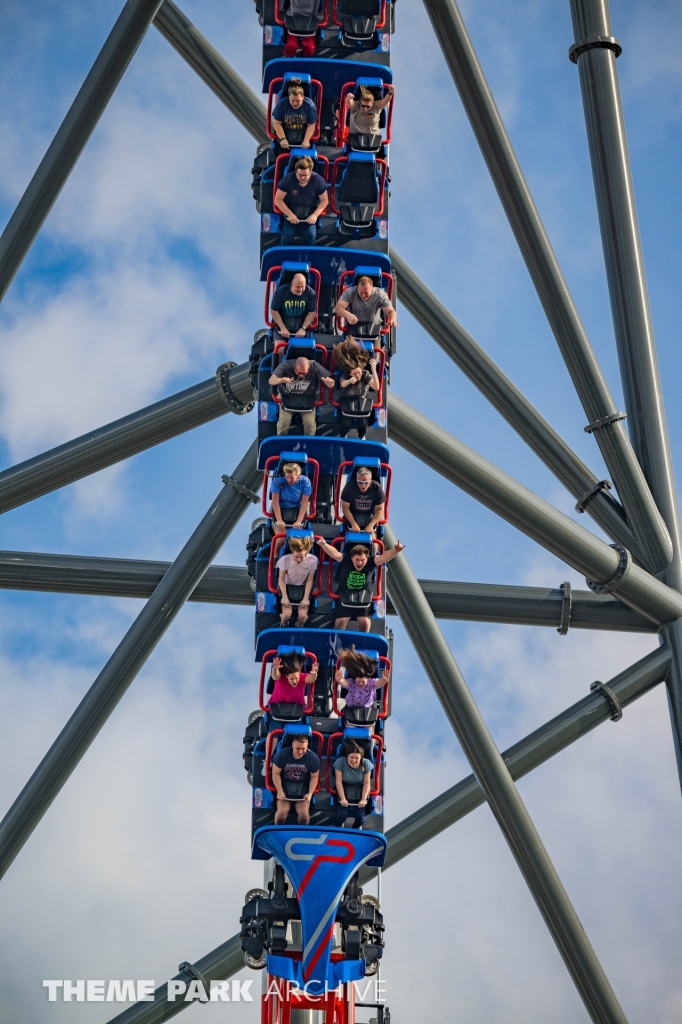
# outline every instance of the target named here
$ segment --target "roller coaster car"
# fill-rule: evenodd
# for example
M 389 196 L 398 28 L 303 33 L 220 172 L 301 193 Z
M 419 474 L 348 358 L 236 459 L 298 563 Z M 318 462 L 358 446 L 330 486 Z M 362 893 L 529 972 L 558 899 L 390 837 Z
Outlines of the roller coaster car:
M 295 78 L 303 89 L 305 98 L 314 101 L 317 111 L 317 120 L 316 129 L 310 141 L 315 141 L 320 138 L 320 120 L 323 98 L 323 87 L 320 81 L 311 77 L 309 73 L 293 71 L 284 71 L 281 77 L 274 77 L 269 82 L 266 129 L 268 135 L 273 141 L 277 142 L 277 137 L 272 128 L 272 113 L 277 103 L 286 93 L 288 84 Z M 306 128 L 298 130 L 284 128 L 287 140 L 290 146 L 300 146 L 303 141 Z M 304 154 L 308 153 L 307 149 Z
M 332 703 L 333 711 L 343 719 L 345 725 L 361 725 L 372 724 L 387 717 L 388 713 L 388 690 L 390 683 L 384 685 L 381 690 L 381 698 L 368 707 L 355 707 L 346 705 L 340 708 L 339 698 L 343 698 L 344 691 L 335 680 L 335 676 L 342 664 L 338 658 L 335 667 L 332 695 Z M 375 676 L 378 677 L 384 669 L 391 670 L 391 662 L 386 656 L 380 655 L 376 649 L 364 649 L 356 648 L 357 652 L 366 656 L 376 662 Z
M 317 656 L 312 652 L 306 651 L 305 647 L 297 645 L 280 645 L 275 649 L 267 651 L 262 659 L 259 692 L 259 703 L 261 710 L 269 714 L 269 721 L 286 722 L 301 721 L 305 715 L 313 714 L 314 706 L 314 685 L 308 684 L 309 688 L 306 705 L 289 702 L 265 703 L 265 696 L 272 693 L 274 689 L 274 681 L 271 674 L 266 685 L 265 677 L 271 662 L 270 658 L 276 657 L 280 658 L 294 654 L 299 655 L 312 665 L 304 667 L 303 671 L 307 673 L 311 671 L 311 666 L 317 664 Z
M 317 511 L 316 504 L 320 473 L 320 467 L 317 460 L 308 456 L 306 452 L 282 451 L 277 455 L 273 455 L 267 458 L 265 463 L 262 496 L 262 510 L 265 516 L 272 520 L 274 515 L 272 507 L 268 507 L 268 498 L 272 498 L 271 484 L 278 478 L 284 483 L 284 472 L 283 468 L 285 464 L 295 464 L 300 467 L 302 476 L 309 477 L 311 485 L 311 491 L 306 519 L 314 519 Z M 280 507 L 281 519 L 285 524 L 292 525 L 298 517 L 300 507 Z
M 380 132 L 376 134 L 354 133 L 350 131 L 350 110 L 346 102 L 352 92 L 354 101 L 360 103 L 360 90 L 364 88 L 370 91 L 377 101 L 385 97 L 385 84 L 381 78 L 361 77 L 355 82 L 349 82 L 344 85 L 340 99 L 337 132 L 337 145 L 349 151 L 361 151 L 384 155 L 384 147 L 390 143 L 392 136 L 393 97 L 387 107 L 381 109 L 379 119 Z M 386 129 L 385 137 L 381 132 Z
M 358 43 L 362 44 L 372 39 L 375 33 L 386 25 L 386 0 L 333 0 L 333 20 L 341 29 L 341 40 L 344 45 L 355 48 Z
M 363 456 L 357 456 L 351 461 L 345 461 L 340 463 L 338 470 L 335 490 L 336 500 L 336 516 L 339 521 L 345 522 L 341 505 L 341 496 L 346 483 L 356 479 L 359 468 L 370 469 L 372 480 L 381 486 L 386 496 L 383 518 L 379 521 L 379 525 L 384 525 L 388 520 L 388 516 L 392 471 L 388 463 L 380 461 L 379 457 Z M 372 516 L 372 512 L 355 512 L 355 519 L 357 524 L 362 527 L 366 526 Z
M 337 227 L 340 234 L 361 238 L 373 237 L 376 233 L 375 219 L 383 216 L 387 174 L 387 165 L 385 160 L 379 159 L 372 153 L 351 152 L 348 156 L 339 157 L 335 160 L 333 168 L 330 199 L 332 211 L 338 216 Z
M 392 301 L 394 289 L 394 279 L 392 275 L 379 267 L 372 265 L 357 266 L 354 270 L 347 270 L 340 274 L 337 301 L 341 298 L 343 292 L 350 287 L 357 286 L 360 279 L 364 277 L 370 278 L 375 288 L 383 287 Z M 347 323 L 343 317 L 337 317 L 337 328 L 342 334 L 351 333 L 355 339 L 367 339 L 378 338 L 389 333 L 391 329 L 389 325 L 382 321 L 372 322 L 359 322 L 351 326 Z M 343 323 L 338 322 L 343 319 Z

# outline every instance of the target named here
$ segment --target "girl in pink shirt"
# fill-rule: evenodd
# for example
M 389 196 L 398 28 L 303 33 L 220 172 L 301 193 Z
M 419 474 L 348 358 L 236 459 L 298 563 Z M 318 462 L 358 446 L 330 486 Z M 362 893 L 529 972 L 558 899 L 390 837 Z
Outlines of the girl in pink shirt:
M 314 686 L 318 671 L 318 666 L 315 662 L 310 672 L 303 674 L 302 669 L 306 659 L 302 656 L 293 654 L 282 658 L 277 657 L 273 658 L 271 677 L 274 683 L 274 688 L 269 703 L 293 703 L 307 705 L 306 690 L 308 685 Z

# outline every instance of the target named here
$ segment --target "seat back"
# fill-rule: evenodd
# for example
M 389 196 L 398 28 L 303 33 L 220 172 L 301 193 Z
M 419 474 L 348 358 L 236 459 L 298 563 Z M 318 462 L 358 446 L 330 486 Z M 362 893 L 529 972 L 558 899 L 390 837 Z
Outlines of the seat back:
M 269 712 L 273 719 L 280 721 L 300 721 L 304 713 L 302 704 L 287 702 L 281 702 L 271 703 L 268 705 Z
M 342 219 L 349 225 L 360 226 L 371 223 L 380 199 L 374 154 L 364 153 L 351 153 L 339 186 L 338 203 Z
M 347 416 L 357 418 L 367 418 L 371 416 L 373 412 L 375 392 L 369 391 L 363 396 L 356 396 L 350 395 L 341 390 L 339 394 L 339 407 L 341 412 Z
M 340 21 L 344 35 L 353 41 L 370 39 L 379 25 L 383 5 L 382 0 L 338 0 L 336 21 Z
M 301 37 L 316 35 L 318 27 L 327 21 L 327 13 L 326 0 L 319 0 L 310 15 L 291 14 L 289 0 L 285 0 L 281 5 L 281 10 L 287 30 L 293 35 Z M 306 76 L 309 80 L 311 76 Z
M 350 707 L 346 705 L 341 712 L 344 720 L 347 724 L 363 724 L 376 722 L 378 717 L 378 707 L 375 701 L 370 707 Z

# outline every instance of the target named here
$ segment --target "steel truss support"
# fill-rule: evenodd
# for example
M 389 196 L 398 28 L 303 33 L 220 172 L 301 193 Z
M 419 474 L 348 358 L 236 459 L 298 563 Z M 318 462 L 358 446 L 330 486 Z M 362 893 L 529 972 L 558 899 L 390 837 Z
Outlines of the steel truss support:
M 233 368 L 228 364 L 219 368 L 214 377 L 6 470 L 0 474 L 0 514 L 109 466 L 229 412 L 243 413 L 250 410 L 253 394 L 249 376 L 249 362 Z
M 462 326 L 395 251 L 391 249 L 392 264 L 397 273 L 400 300 L 421 325 L 535 452 L 576 499 L 578 511 L 587 511 L 611 537 L 632 552 L 639 562 L 643 562 L 647 554 L 640 550 L 637 540 L 628 526 L 622 506 L 609 494 L 607 482 L 598 479 Z
M 388 590 L 402 622 L 477 779 L 590 1016 L 596 1024 L 625 1024 L 626 1018 L 514 784 L 509 771 L 488 730 L 454 658 L 427 603 L 405 556 L 401 555 L 394 560 L 387 575 Z M 388 549 L 395 545 L 395 536 L 389 525 L 384 532 Z
M 643 632 L 656 633 L 657 626 L 616 599 L 586 591 L 526 587 L 430 580 L 418 581 L 436 618 L 554 627 L 565 633 L 571 628 Z M 0 588 L 136 598 L 149 598 L 172 563 L 71 555 L 42 554 L 30 552 L 0 551 Z M 235 566 L 211 565 L 188 600 L 253 607 L 254 595 L 247 569 Z M 396 614 L 390 599 L 387 603 L 387 614 Z
M 613 716 L 613 706 L 602 691 L 594 690 L 586 697 L 504 752 L 502 756 L 512 777 L 516 779 L 528 773 Z M 470 775 L 398 824 L 387 832 L 388 848 L 384 870 L 401 860 L 485 802 L 485 797 L 474 776 Z M 670 663 L 670 651 L 662 646 L 605 684 L 624 708 L 664 680 Z M 243 957 L 238 934 L 195 963 L 196 970 L 207 980 L 224 980 L 243 968 Z M 112 1020 L 108 1024 L 157 1024 L 191 1005 L 182 1001 L 172 1004 L 165 1003 L 167 990 L 165 985 L 156 990 L 153 1003 L 137 1003 Z M 374 869 L 362 869 L 360 883 L 365 884 L 375 876 Z M 185 971 L 176 976 L 188 983 L 190 975 Z
M 569 53 L 578 66 L 620 369 L 633 446 L 673 542 L 673 559 L 664 574 L 665 582 L 682 592 L 682 551 L 679 510 L 645 274 L 616 65 L 621 46 L 612 36 L 608 0 L 570 0 L 575 42 Z M 666 627 L 665 635 L 673 655 L 673 666 L 667 683 L 679 777 L 682 786 L 682 622 Z
M 65 783 L 189 596 L 249 504 L 249 499 L 231 484 L 226 484 L 103 669 L 54 743 L 0 824 L 0 878 L 5 873 Z M 256 469 L 258 445 L 255 440 L 235 471 L 234 481 L 252 489 L 259 485 L 263 474 Z
M 4 296 L 84 148 L 157 11 L 162 0 L 128 0 L 52 142 L 0 238 L 0 301 Z
M 626 512 L 628 523 L 646 557 L 642 563 L 652 572 L 662 570 L 672 558 L 672 544 L 624 428 L 621 414 L 617 409 L 554 253 L 468 34 L 455 0 L 423 0 L 433 27 L 515 236 L 589 421 L 586 429 L 594 434 Z
M 389 397 L 389 437 L 522 531 L 601 587 L 659 625 L 677 619 L 682 613 L 682 596 L 631 562 L 624 552 L 619 553 L 469 448 L 392 393 Z

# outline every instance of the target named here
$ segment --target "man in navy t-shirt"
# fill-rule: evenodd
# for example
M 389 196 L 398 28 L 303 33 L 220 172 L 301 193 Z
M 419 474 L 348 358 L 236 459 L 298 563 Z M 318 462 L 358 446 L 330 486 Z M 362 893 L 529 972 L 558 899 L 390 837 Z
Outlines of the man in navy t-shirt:
M 317 122 L 317 108 L 311 99 L 305 97 L 303 88 L 298 80 L 293 80 L 288 85 L 287 96 L 282 96 L 272 111 L 272 126 L 280 146 L 284 150 L 289 149 L 292 145 L 306 148 L 310 147 Z
M 303 245 L 314 245 L 315 241 L 317 220 L 328 206 L 328 187 L 324 178 L 313 171 L 314 163 L 311 157 L 305 156 L 296 160 L 294 170 L 285 175 L 278 184 L 275 196 L 275 206 L 282 214 L 281 245 L 292 245 L 297 235 Z
M 297 273 L 292 276 L 291 282 L 280 285 L 275 291 L 270 305 L 271 317 L 277 327 L 281 337 L 287 339 L 294 335 L 300 337 L 305 337 L 308 327 L 315 321 L 317 306 L 316 295 L 313 289 L 307 285 L 307 281 L 304 273 Z
M 320 760 L 318 756 L 308 749 L 309 736 L 303 734 L 293 736 L 291 746 L 281 748 L 275 755 L 272 761 L 272 780 L 277 792 L 277 807 L 273 824 L 284 824 L 291 808 L 291 803 L 294 802 L 299 824 L 308 824 L 310 819 L 310 802 L 319 782 Z M 287 797 L 286 788 L 290 784 L 291 798 Z M 298 792 L 294 795 L 294 787 L 302 793 L 299 799 Z

